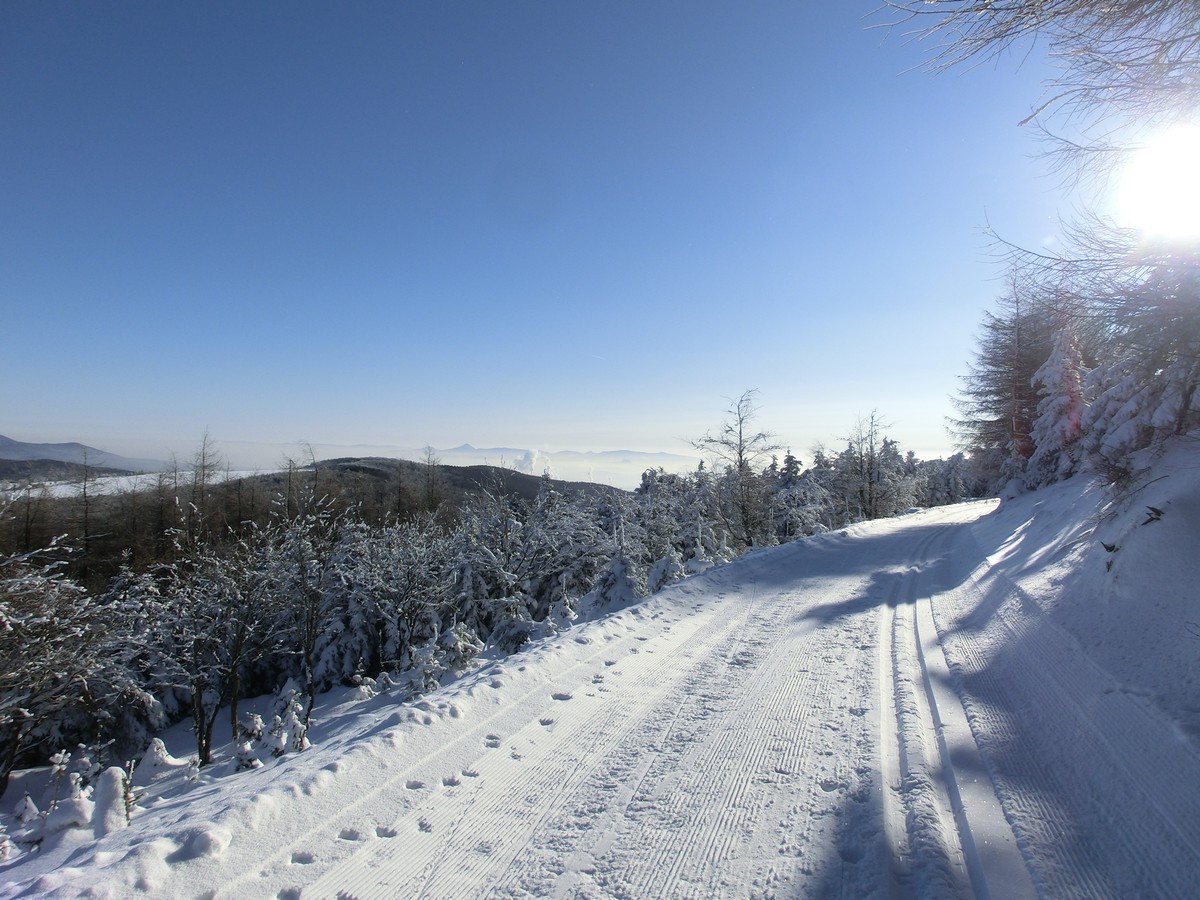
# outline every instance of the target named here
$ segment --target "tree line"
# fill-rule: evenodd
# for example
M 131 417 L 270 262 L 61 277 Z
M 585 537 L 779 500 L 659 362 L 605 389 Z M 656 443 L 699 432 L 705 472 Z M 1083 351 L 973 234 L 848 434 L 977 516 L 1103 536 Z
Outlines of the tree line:
M 1000 241 L 1008 287 L 983 322 L 974 359 L 963 381 L 955 427 L 962 447 L 976 455 L 995 487 L 1014 480 L 1030 488 L 1048 484 L 1084 469 L 1114 483 L 1127 483 L 1140 467 L 1135 453 L 1194 432 L 1200 420 L 1196 394 L 1200 378 L 1200 247 L 1194 238 L 1156 235 L 1118 226 L 1109 219 L 1086 209 L 1066 226 L 1060 249 L 1029 250 Z M 1131 0 L 1100 4 L 1077 0 L 1024 0 L 1002 5 L 983 0 L 898 0 L 884 5 L 894 13 L 894 23 L 938 44 L 929 61 L 934 71 L 1044 45 L 1057 66 L 1042 100 L 1022 123 L 1036 126 L 1062 173 L 1072 179 L 1111 177 L 1147 135 L 1179 126 L 1195 127 L 1200 103 L 1200 63 L 1196 53 L 1200 3 Z

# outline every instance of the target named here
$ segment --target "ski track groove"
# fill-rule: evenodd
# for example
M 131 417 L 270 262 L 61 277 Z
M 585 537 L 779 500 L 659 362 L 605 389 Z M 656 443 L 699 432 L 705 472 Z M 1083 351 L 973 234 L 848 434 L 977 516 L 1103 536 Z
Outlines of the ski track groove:
M 880 720 L 879 780 L 883 799 L 883 836 L 889 855 L 887 894 L 892 897 L 904 896 L 915 888 L 925 894 L 944 887 L 930 870 L 952 853 L 938 803 L 931 803 L 916 789 L 926 784 L 925 749 L 920 739 L 927 720 L 915 701 L 911 676 L 918 663 L 912 627 L 914 606 L 922 585 L 929 579 L 924 570 L 929 563 L 933 547 L 944 540 L 952 526 L 943 524 L 921 537 L 902 564 L 903 571 L 893 579 L 877 614 L 877 678 Z
M 986 866 L 980 854 L 944 732 L 947 714 L 957 722 L 961 737 L 976 738 L 969 731 L 961 692 L 935 689 L 926 652 L 936 653 L 943 671 L 942 644 L 931 614 L 933 603 L 961 532 L 954 522 L 944 521 L 916 543 L 899 578 L 894 579 L 877 614 L 876 684 L 879 701 L 878 783 L 883 794 L 881 841 L 888 854 L 888 885 L 877 892 L 892 897 L 989 897 L 993 889 L 1020 897 L 1033 890 L 1033 884 L 1018 881 L 1027 864 L 1006 826 L 986 817 L 999 803 L 994 782 L 970 783 L 973 808 L 984 820 L 985 833 L 992 837 Z M 974 757 L 960 747 L 959 752 L 982 766 L 982 750 Z M 954 704 L 954 709 L 940 707 L 940 702 Z M 1004 881 L 990 886 L 988 877 Z
M 1087 659 L 1082 649 L 1006 579 L 992 588 L 1009 594 L 977 636 L 970 611 L 959 619 L 969 627 L 955 629 L 950 645 L 958 663 L 951 668 L 973 697 L 1007 697 L 1007 709 L 983 700 L 969 704 L 973 728 L 994 736 L 981 742 L 1019 841 L 1045 864 L 1035 875 L 1042 892 L 1062 897 L 1193 896 L 1196 888 L 1185 872 L 1155 865 L 1167 844 L 1176 856 L 1200 857 L 1200 758 L 1188 753 L 1186 771 L 1179 771 L 1178 738 L 1170 724 L 1143 703 L 1123 693 L 1113 679 Z M 962 607 L 972 611 L 986 606 L 986 590 L 973 576 L 957 596 Z M 986 627 L 1001 627 L 1011 635 L 1005 657 L 992 658 Z M 1092 754 L 1086 772 L 1073 765 L 1071 748 L 1082 742 L 1106 751 Z M 1072 821 L 1102 822 L 1102 827 L 1088 829 L 1094 840 L 1087 845 L 1075 837 Z M 1040 673 L 1036 685 L 1023 673 L 1036 669 Z M 1170 787 L 1158 787 L 1169 776 Z

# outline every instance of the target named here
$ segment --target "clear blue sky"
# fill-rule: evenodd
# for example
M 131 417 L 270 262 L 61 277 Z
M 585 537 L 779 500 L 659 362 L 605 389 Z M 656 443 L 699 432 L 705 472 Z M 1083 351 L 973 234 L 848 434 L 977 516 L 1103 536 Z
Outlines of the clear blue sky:
M 1042 72 L 1035 57 L 938 77 L 909 72 L 926 51 L 894 33 L 868 29 L 877 0 L 835 3 L 134 3 L 9 2 L 0 7 L 0 297 L 5 325 L 0 432 L 25 441 L 77 440 L 120 452 L 157 456 L 208 431 L 217 442 L 291 442 L 677 451 L 720 419 L 727 397 L 758 387 L 763 421 L 806 460 L 814 440 L 837 444 L 859 415 L 878 409 L 904 447 L 930 457 L 952 450 L 944 423 L 982 311 L 1002 287 L 980 228 L 988 221 L 1009 238 L 1034 246 L 1053 234 L 1070 205 L 1019 122 L 1038 99 Z

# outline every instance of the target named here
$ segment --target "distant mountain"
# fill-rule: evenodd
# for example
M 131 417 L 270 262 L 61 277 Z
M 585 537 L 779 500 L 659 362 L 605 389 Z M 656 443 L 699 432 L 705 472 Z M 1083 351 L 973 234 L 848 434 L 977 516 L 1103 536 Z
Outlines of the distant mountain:
M 437 490 L 456 502 L 465 497 L 487 491 L 516 495 L 528 500 L 535 499 L 542 487 L 543 477 L 493 465 L 455 465 L 441 464 L 436 467 L 437 475 Z M 417 487 L 424 482 L 426 471 L 424 463 L 392 458 L 368 457 L 330 459 L 317 462 L 318 469 L 322 472 L 363 475 L 383 481 L 390 481 L 398 474 Z M 597 496 L 612 493 L 614 489 L 611 485 L 551 478 L 550 486 L 561 493 Z M 278 478 L 278 475 L 264 475 L 264 479 Z
M 433 448 L 433 455 L 443 464 L 453 466 L 491 465 L 537 476 L 548 473 L 554 478 L 575 482 L 585 482 L 608 485 L 628 490 L 639 486 L 643 471 L 660 468 L 672 473 L 694 471 L 701 460 L 699 456 L 664 452 L 651 452 L 627 450 L 605 451 L 556 451 L 511 447 L 476 447 L 468 442 L 449 448 Z M 313 448 L 320 458 L 362 458 L 369 457 L 423 461 L 426 453 L 424 448 L 407 448 L 389 445 L 345 444 L 316 444 Z M 282 451 L 276 447 L 272 452 L 277 460 Z
M 45 461 L 74 464 L 126 472 L 150 472 L 162 470 L 163 461 L 128 458 L 76 442 L 62 443 L 31 443 L 19 441 L 0 435 L 0 460 L 23 462 Z
M 645 470 L 661 468 L 674 473 L 694 471 L 701 458 L 684 454 L 622 450 L 609 451 L 551 450 L 511 447 L 477 447 L 469 443 L 443 449 L 433 448 L 433 455 L 443 464 L 462 467 L 488 465 L 513 470 L 538 477 L 547 474 L 565 481 L 601 484 L 628 490 L 637 487 Z M 38 460 L 82 466 L 85 459 L 89 468 L 136 472 L 158 472 L 167 467 L 161 460 L 130 458 L 78 443 L 28 443 L 0 436 L 0 461 L 30 463 L 1 477 L 54 481 L 55 473 L 50 466 L 39 467 Z M 228 441 L 216 445 L 235 469 L 277 471 L 288 457 L 303 460 L 306 454 L 290 444 Z M 317 444 L 306 447 L 320 459 L 355 458 L 400 458 L 419 462 L 425 459 L 425 448 L 359 444 Z M 183 450 L 181 459 L 190 459 L 190 451 Z M 67 479 L 78 477 L 81 473 L 68 473 Z
M 608 451 L 552 451 L 512 448 L 476 448 L 468 443 L 449 449 L 435 449 L 434 453 L 442 463 L 459 466 L 485 464 L 498 465 L 538 477 L 547 472 L 554 477 L 570 481 L 606 484 L 626 489 L 639 485 L 643 471 L 661 468 L 669 472 L 693 471 L 700 461 L 700 457 L 671 453 L 624 450 Z

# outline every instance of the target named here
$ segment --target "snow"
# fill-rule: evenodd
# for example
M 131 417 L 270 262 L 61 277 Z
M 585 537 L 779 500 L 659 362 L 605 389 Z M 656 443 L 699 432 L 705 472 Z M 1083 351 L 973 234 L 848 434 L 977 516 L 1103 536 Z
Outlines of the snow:
M 237 771 L 237 748 L 227 742 L 213 766 L 198 772 L 181 759 L 193 742 L 181 728 L 167 734 L 134 779 L 144 793 L 128 827 L 110 815 L 100 828 L 71 828 L 0 865 L 0 896 L 433 897 L 905 896 L 1056 897 L 1189 896 L 1200 881 L 1200 709 L 1196 680 L 1195 537 L 1200 516 L 1200 456 L 1191 445 L 1144 464 L 1120 503 L 1078 478 L 1019 497 L 925 510 L 746 555 L 678 582 L 647 600 L 609 604 L 595 618 L 545 638 L 510 657 L 485 659 L 468 675 L 417 700 L 399 704 L 388 686 L 331 693 L 315 709 L 310 748 Z M 44 810 L 44 773 L 23 773 L 5 795 L 3 823 L 16 835 L 24 790 Z

